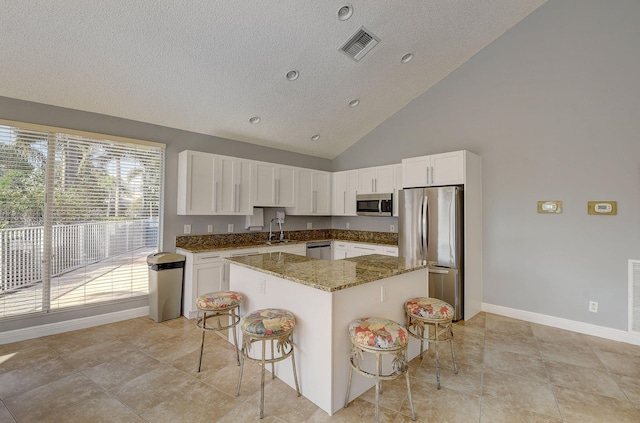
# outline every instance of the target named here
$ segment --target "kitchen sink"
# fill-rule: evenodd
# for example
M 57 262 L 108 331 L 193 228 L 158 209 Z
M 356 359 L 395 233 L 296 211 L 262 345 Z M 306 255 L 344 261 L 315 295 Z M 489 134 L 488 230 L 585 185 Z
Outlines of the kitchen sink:
M 280 244 L 292 242 L 293 241 L 289 239 L 285 239 L 279 240 L 280 239 L 276 240 L 266 241 L 265 244 L 270 245 L 276 244 Z

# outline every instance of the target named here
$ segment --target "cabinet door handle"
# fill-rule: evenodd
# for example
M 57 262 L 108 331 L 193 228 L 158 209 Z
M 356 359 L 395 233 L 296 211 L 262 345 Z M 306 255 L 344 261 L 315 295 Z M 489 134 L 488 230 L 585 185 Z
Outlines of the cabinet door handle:
M 203 260 L 208 259 L 219 258 L 222 256 L 218 255 L 213 255 L 215 256 L 209 256 L 201 257 L 197 260 Z
M 213 197 L 214 207 L 214 212 L 218 212 L 217 207 L 218 201 L 217 203 L 218 189 L 218 182 L 215 182 L 215 192 Z
M 236 184 L 235 203 L 235 211 L 238 212 L 240 211 L 240 184 Z
M 346 192 L 347 191 L 343 192 L 343 213 L 346 214 Z
M 278 179 L 276 179 L 275 184 L 276 188 L 275 186 L 276 193 L 275 191 L 275 204 L 279 204 L 280 202 L 280 180 Z
M 313 212 L 316 213 L 317 211 L 317 191 L 313 191 L 313 204 L 312 209 L 313 207 Z
M 375 250 L 374 248 L 370 248 L 358 246 L 353 246 L 353 249 L 366 250 L 370 251 L 374 251 Z

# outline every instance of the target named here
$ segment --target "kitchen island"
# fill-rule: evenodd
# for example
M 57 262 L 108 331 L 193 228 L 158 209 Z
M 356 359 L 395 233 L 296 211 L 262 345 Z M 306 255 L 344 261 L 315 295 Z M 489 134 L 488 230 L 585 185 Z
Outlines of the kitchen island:
M 241 314 L 263 308 L 284 308 L 294 313 L 297 322 L 294 333 L 296 363 L 302 395 L 331 415 L 343 407 L 348 379 L 350 344 L 347 327 L 350 321 L 357 318 L 374 316 L 392 319 L 404 324 L 405 320 L 403 305 L 406 299 L 417 296 L 428 296 L 428 272 L 425 265 L 416 261 L 376 254 L 333 261 L 329 261 L 282 253 L 268 253 L 230 258 L 230 289 L 243 293 L 244 298 L 241 305 Z M 350 399 L 356 398 L 374 385 L 374 380 L 357 375 L 353 380 Z M 291 362 L 286 360 L 276 364 L 275 374 L 283 381 L 294 387 Z M 409 360 L 419 355 L 419 342 L 411 338 L 409 348 Z M 251 351 L 252 356 L 259 356 L 260 348 L 256 344 Z M 370 367 L 373 363 L 372 357 L 367 357 L 365 361 Z M 390 363 L 385 363 L 385 371 L 389 371 Z

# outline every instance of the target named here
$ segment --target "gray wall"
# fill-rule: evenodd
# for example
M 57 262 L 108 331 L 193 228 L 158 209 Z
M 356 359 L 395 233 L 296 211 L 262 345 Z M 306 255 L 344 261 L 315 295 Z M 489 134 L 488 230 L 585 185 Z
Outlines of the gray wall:
M 24 122 L 158 142 L 166 144 L 164 223 L 162 249 L 166 251 L 175 251 L 175 237 L 182 234 L 184 224 L 192 224 L 192 234 L 205 234 L 209 223 L 214 225 L 214 233 L 226 233 L 228 223 L 234 223 L 235 232 L 244 232 L 245 216 L 232 217 L 178 216 L 176 200 L 177 196 L 177 174 L 178 152 L 188 149 L 322 170 L 330 170 L 331 162 L 325 159 L 209 136 L 97 114 L 0 97 L 0 119 Z M 96 315 L 141 307 L 148 305 L 148 298 L 138 299 L 83 309 L 65 310 L 43 315 L 26 316 L 0 322 L 0 332 Z M 308 221 L 312 223 L 314 229 L 331 228 L 331 217 L 303 217 L 287 216 L 282 229 L 289 230 L 297 230 L 306 229 Z M 265 209 L 265 221 L 270 220 L 278 209 Z
M 333 171 L 396 162 L 405 157 L 466 149 L 483 156 L 484 302 L 618 329 L 627 330 L 628 306 L 627 259 L 640 259 L 640 58 L 640 1 L 567 0 L 549 1 L 424 94 L 402 109 L 333 161 Z M 618 216 L 590 216 L 586 214 L 588 200 L 617 200 Z M 537 200 L 563 200 L 564 212 L 559 215 L 536 214 Z M 598 314 L 588 312 L 588 300 L 600 302 Z
M 554 0 L 545 4 L 442 81 L 379 126 L 333 161 L 147 124 L 0 97 L 0 118 L 29 122 L 167 143 L 164 250 L 171 250 L 185 223 L 193 224 L 193 233 L 204 233 L 208 224 L 213 224 L 216 233 L 225 232 L 227 223 L 234 223 L 238 232 L 243 226 L 245 218 L 176 216 L 176 191 L 177 153 L 185 148 L 324 170 L 342 170 L 398 162 L 405 157 L 466 149 L 482 155 L 484 195 L 484 302 L 621 329 L 627 329 L 627 259 L 640 257 L 640 87 L 637 76 L 640 72 L 640 1 Z M 370 224 L 383 231 L 398 220 L 394 218 L 367 221 L 357 218 L 308 218 L 287 216 L 286 230 L 303 229 L 310 220 L 315 228 L 344 228 L 349 221 L 352 229 L 363 229 Z M 587 200 L 618 200 L 618 216 L 612 217 L 586 215 Z M 564 201 L 563 215 L 537 215 L 536 200 L 557 199 Z M 588 300 L 599 301 L 599 313 L 587 312 Z M 268 209 L 265 219 L 272 217 L 276 210 Z
M 227 233 L 227 223 L 234 223 L 234 232 L 245 232 L 245 216 L 220 216 L 216 217 L 194 216 L 178 216 L 176 200 L 177 196 L 177 173 L 178 153 L 187 149 L 316 169 L 323 170 L 330 170 L 331 162 L 326 159 L 195 133 L 108 116 L 0 97 L 0 118 L 5 119 L 72 129 L 157 142 L 166 144 L 165 168 L 166 172 L 165 183 L 164 225 L 162 250 L 175 251 L 175 236 L 183 234 L 183 224 L 192 224 L 192 234 L 205 234 L 210 223 L 215 227 L 213 233 Z M 310 221 L 314 229 L 331 228 L 331 217 L 303 217 L 287 216 L 283 228 L 287 230 L 305 230 Z M 265 222 L 275 217 L 275 209 L 265 209 Z

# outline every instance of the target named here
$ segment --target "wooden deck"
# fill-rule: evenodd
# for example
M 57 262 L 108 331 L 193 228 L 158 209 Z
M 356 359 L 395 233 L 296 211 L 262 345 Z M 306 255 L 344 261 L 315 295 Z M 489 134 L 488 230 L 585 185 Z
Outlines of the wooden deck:
M 148 294 L 148 268 L 145 257 L 157 250 L 150 248 L 141 248 L 126 254 L 119 255 L 69 272 L 54 278 L 51 283 L 51 310 L 133 297 Z M 42 312 L 42 283 L 33 286 L 21 289 L 5 294 L 0 294 L 0 318 Z

